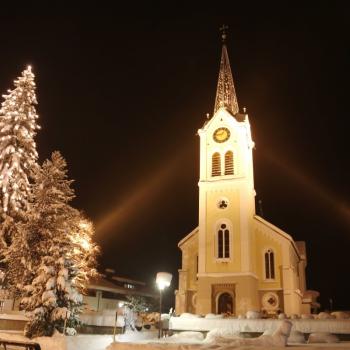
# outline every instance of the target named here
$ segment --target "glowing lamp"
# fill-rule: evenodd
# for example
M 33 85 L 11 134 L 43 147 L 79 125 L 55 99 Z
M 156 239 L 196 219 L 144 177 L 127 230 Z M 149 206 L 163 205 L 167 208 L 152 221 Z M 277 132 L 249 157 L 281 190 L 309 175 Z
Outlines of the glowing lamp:
M 164 290 L 165 287 L 169 287 L 172 279 L 172 274 L 165 272 L 158 272 L 156 276 L 156 283 L 158 287 L 159 290 Z

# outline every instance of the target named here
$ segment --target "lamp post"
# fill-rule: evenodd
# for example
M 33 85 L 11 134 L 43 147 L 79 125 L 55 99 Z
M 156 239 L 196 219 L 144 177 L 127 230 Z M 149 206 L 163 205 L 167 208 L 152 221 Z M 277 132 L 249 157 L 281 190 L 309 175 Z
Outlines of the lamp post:
M 162 310 L 162 291 L 167 287 L 169 287 L 172 279 L 172 274 L 165 272 L 158 272 L 156 278 L 156 283 L 159 290 L 160 295 L 159 304 L 159 325 L 158 338 L 160 338 L 162 333 L 162 322 L 161 318 Z

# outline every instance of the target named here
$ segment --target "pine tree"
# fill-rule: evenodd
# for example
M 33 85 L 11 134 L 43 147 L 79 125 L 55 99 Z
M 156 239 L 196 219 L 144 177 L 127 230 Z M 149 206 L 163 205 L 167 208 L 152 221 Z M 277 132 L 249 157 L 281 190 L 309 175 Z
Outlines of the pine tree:
M 25 330 L 26 336 L 51 336 L 55 328 L 62 329 L 66 317 L 68 326 L 76 326 L 82 305 L 82 296 L 89 277 L 95 274 L 96 255 L 98 250 L 97 246 L 92 242 L 93 226 L 80 212 L 69 205 L 74 195 L 71 185 L 72 181 L 67 179 L 66 163 L 59 152 L 53 152 L 51 160 L 46 161 L 36 173 L 33 189 L 33 202 L 28 212 L 28 220 L 21 229 L 27 243 L 30 248 L 30 255 L 22 260 L 32 277 L 27 278 L 23 283 L 24 296 L 21 301 L 21 306 L 26 312 L 30 320 Z
M 30 252 L 26 241 L 22 236 L 22 225 L 25 221 L 31 189 L 32 173 L 37 166 L 37 152 L 34 137 L 38 128 L 37 121 L 38 117 L 35 107 L 37 103 L 35 92 L 35 82 L 31 67 L 28 67 L 14 83 L 15 89 L 9 90 L 7 95 L 3 95 L 4 99 L 0 111 L 0 257 L 2 266 L 6 269 L 5 283 L 10 291 L 14 292 L 14 297 L 18 296 L 16 285 L 26 278 L 27 271 L 21 262 Z M 6 262 L 9 258 L 14 263 L 12 269 L 6 266 Z M 14 241 L 16 249 L 9 248 Z
M 30 191 L 30 174 L 37 161 L 38 156 L 34 139 L 36 134 L 36 130 L 40 128 L 37 123 L 38 116 L 35 108 L 36 100 L 34 75 L 29 66 L 18 79 L 14 81 L 15 89 L 8 91 L 8 95 L 3 95 L 4 101 L 1 106 L 0 113 L 0 213 L 15 217 L 22 214 L 27 208 L 27 202 Z

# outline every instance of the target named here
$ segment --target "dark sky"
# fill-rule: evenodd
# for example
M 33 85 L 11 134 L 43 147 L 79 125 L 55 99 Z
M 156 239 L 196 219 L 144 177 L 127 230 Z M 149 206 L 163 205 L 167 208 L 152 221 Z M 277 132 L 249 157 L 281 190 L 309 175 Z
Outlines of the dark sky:
M 197 225 L 198 205 L 199 140 L 195 133 L 203 124 L 207 112 L 212 113 L 221 51 L 219 28 L 225 22 L 229 27 L 228 47 L 239 105 L 247 107 L 256 148 L 254 152 L 255 184 L 258 199 L 262 199 L 264 217 L 299 240 L 306 240 L 308 256 L 308 288 L 321 291 L 321 303 L 327 308 L 332 297 L 334 308 L 350 309 L 349 254 L 350 250 L 349 117 L 349 40 L 348 9 L 343 2 L 307 3 L 285 2 L 281 5 L 265 2 L 257 8 L 255 2 L 213 2 L 211 6 L 182 6 L 180 2 L 148 3 L 142 7 L 135 3 L 114 9 L 105 3 L 72 7 L 52 4 L 47 8 L 2 9 L 0 16 L 0 91 L 5 92 L 27 64 L 31 64 L 37 79 L 38 112 L 42 129 L 36 138 L 41 161 L 48 157 L 53 150 L 60 150 L 68 161 L 70 178 L 75 179 L 74 187 L 77 195 L 74 205 L 86 212 L 97 226 L 96 240 L 101 246 L 100 268 L 111 267 L 120 275 L 152 282 L 157 271 L 168 271 L 174 273 L 173 287 L 177 286 L 177 270 L 180 266 L 180 253 L 176 244 Z

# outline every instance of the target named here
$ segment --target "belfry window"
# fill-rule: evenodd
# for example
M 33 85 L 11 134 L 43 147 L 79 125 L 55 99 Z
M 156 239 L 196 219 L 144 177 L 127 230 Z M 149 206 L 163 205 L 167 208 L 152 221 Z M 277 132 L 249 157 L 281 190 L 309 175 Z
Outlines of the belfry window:
M 217 152 L 212 155 L 212 176 L 221 176 L 221 160 L 220 153 Z
M 218 251 L 217 258 L 221 259 L 224 258 L 229 258 L 230 256 L 230 236 L 229 231 L 226 224 L 221 224 L 217 234 L 218 234 Z
M 233 175 L 234 173 L 234 167 L 233 152 L 231 151 L 227 151 L 225 154 L 225 175 Z
M 264 260 L 265 258 L 265 278 L 268 279 L 275 279 L 275 273 L 274 256 L 274 252 L 270 249 L 265 252 Z

